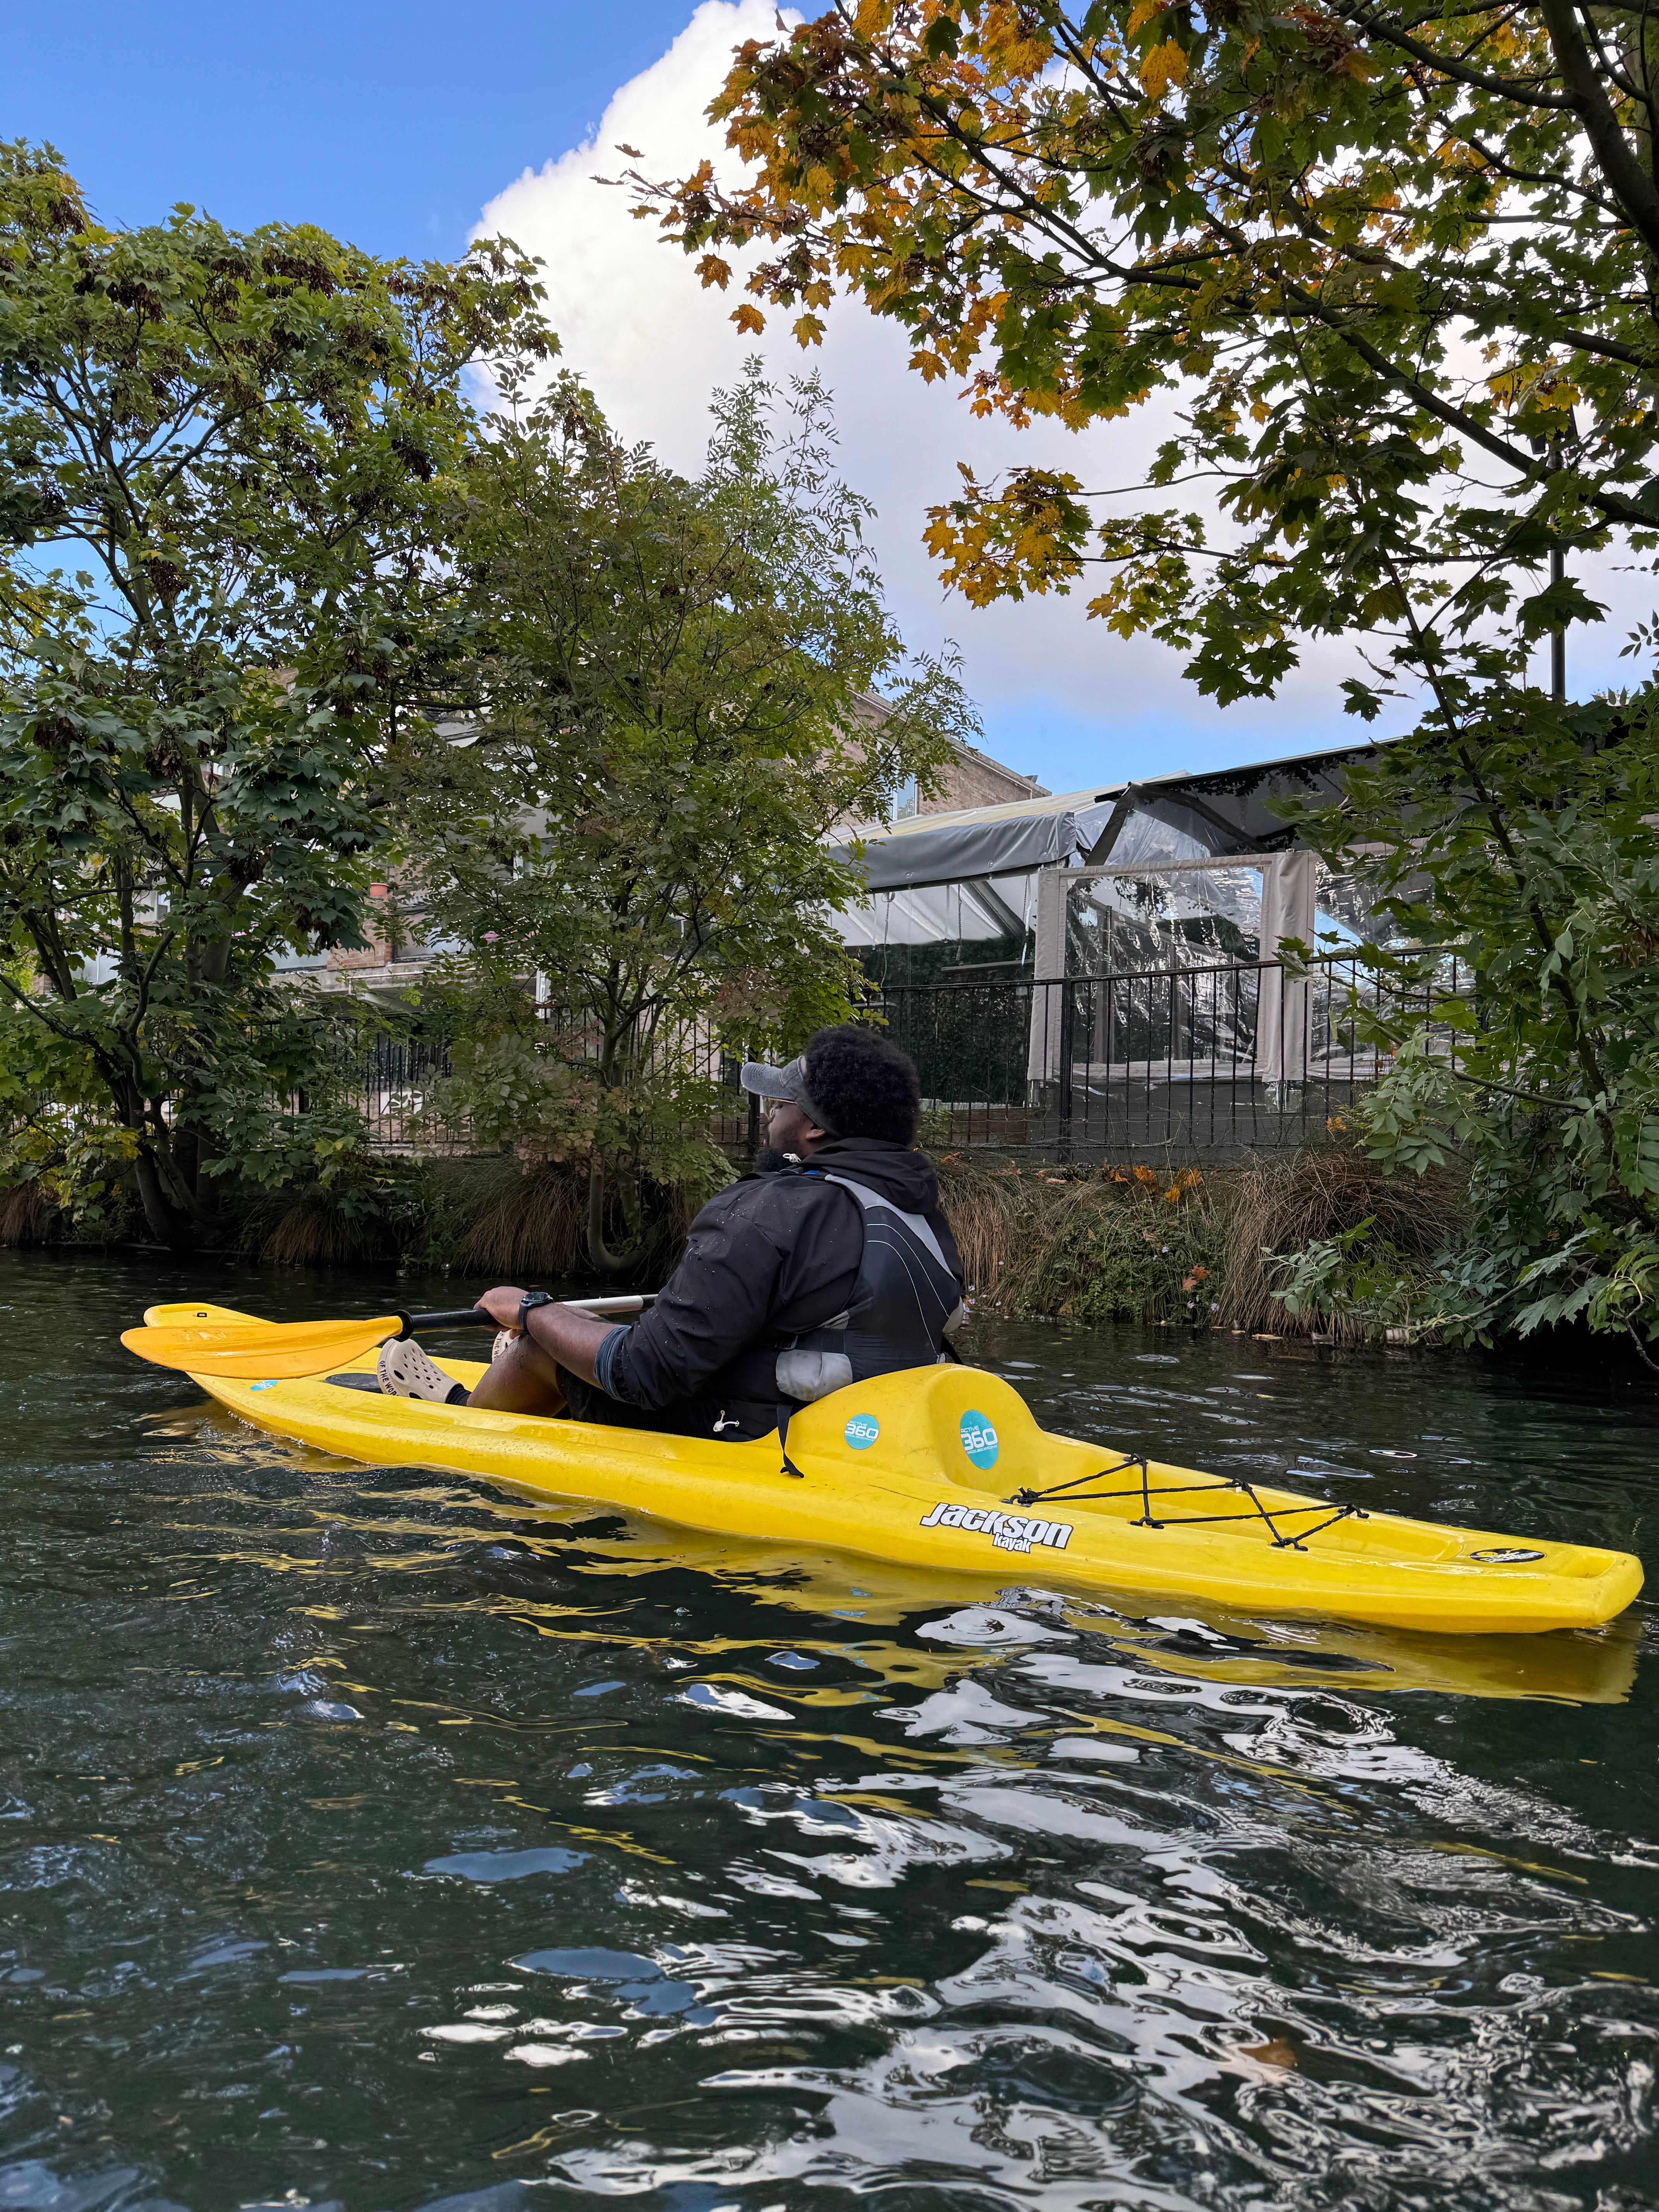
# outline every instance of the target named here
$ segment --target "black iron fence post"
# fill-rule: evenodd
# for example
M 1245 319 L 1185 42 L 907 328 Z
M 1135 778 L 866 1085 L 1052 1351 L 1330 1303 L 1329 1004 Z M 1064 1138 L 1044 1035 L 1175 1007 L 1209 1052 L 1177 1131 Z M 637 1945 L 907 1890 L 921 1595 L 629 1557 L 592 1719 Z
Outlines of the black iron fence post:
M 1073 1091 L 1073 1061 L 1078 1050 L 1078 983 L 1063 981 L 1060 986 L 1060 1158 L 1071 1160 L 1071 1094 Z

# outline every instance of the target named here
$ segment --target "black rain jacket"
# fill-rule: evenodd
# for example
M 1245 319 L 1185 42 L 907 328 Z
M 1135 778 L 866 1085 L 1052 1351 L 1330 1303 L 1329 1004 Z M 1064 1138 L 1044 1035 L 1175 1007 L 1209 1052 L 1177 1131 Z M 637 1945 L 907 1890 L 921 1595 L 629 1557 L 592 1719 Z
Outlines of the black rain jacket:
M 656 1300 L 618 1345 L 611 1370 L 611 1420 L 629 1418 L 622 1407 L 638 1408 L 647 1415 L 670 1415 L 682 1401 L 694 1431 L 707 1433 L 721 1409 L 745 1434 L 762 1434 L 775 1421 L 776 1404 L 738 1395 L 737 1364 L 751 1348 L 817 1328 L 848 1306 L 865 1249 L 865 1212 L 851 1192 L 804 1170 L 817 1170 L 855 1180 L 902 1210 L 925 1217 L 958 1278 L 961 1266 L 950 1228 L 939 1209 L 937 1174 L 927 1155 L 889 1140 L 838 1138 L 819 1147 L 804 1164 L 752 1176 L 719 1193 L 690 1224 L 684 1256 Z M 571 1395 L 573 1413 L 605 1420 L 602 1394 L 589 1386 Z

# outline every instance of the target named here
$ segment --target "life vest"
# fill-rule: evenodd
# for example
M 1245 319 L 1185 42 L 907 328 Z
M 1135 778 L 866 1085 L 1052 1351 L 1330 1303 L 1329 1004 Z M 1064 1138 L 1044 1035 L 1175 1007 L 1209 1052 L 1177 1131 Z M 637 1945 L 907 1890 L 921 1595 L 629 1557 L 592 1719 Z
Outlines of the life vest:
M 769 1339 L 775 1395 L 784 1403 L 804 1404 L 871 1376 L 954 1358 L 949 1341 L 966 1317 L 960 1282 L 926 1217 L 903 1210 L 854 1179 L 822 1170 L 805 1171 L 850 1191 L 865 1212 L 864 1252 L 852 1295 L 844 1311 L 808 1331 Z M 744 1361 L 752 1375 L 759 1362 Z

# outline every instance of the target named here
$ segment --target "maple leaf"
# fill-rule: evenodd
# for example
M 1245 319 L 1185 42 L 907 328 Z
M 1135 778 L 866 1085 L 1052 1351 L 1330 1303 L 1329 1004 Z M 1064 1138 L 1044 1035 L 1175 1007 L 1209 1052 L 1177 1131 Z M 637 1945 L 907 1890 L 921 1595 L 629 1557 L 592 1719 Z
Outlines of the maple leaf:
M 1143 89 L 1151 100 L 1161 100 L 1170 85 L 1183 86 L 1187 76 L 1188 60 L 1185 51 L 1176 40 L 1171 39 L 1153 48 L 1145 58 L 1140 66 L 1139 81 Z

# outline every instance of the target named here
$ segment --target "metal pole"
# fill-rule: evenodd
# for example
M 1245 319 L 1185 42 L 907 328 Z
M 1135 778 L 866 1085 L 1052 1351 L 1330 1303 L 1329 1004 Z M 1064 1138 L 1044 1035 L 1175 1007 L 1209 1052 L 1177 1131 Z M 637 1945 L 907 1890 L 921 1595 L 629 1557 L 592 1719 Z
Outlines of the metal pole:
M 1566 695 L 1565 624 L 1551 632 L 1551 696 L 1556 704 L 1565 704 Z M 1547 451 L 1552 471 L 1559 473 L 1563 462 L 1563 439 L 1559 433 L 1547 441 L 1534 440 L 1534 451 Z M 1565 579 L 1564 553 L 1559 544 L 1553 545 L 1550 558 L 1550 580 L 1552 586 L 1559 586 Z M 1568 418 L 1568 434 L 1576 439 L 1576 421 L 1570 411 Z

